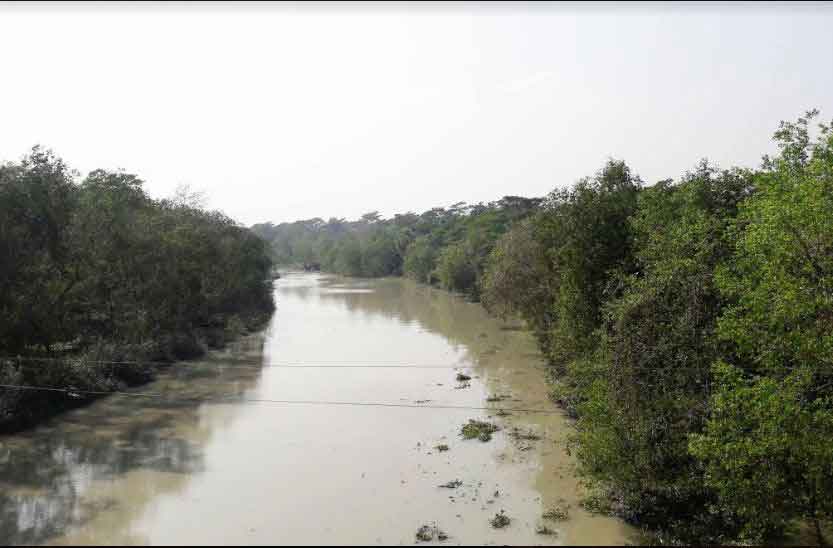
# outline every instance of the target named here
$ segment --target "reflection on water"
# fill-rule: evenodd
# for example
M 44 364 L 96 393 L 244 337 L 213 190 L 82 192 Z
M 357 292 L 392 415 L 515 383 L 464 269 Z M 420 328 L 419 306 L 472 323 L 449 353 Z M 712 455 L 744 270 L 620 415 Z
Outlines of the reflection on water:
M 202 361 L 190 362 L 165 372 L 152 384 L 152 389 L 177 394 L 183 400 L 164 400 L 134 397 L 114 396 L 56 418 L 29 432 L 0 439 L 0 542 L 7 544 L 40 544 L 61 533 L 83 525 L 99 512 L 110 511 L 123 502 L 113 498 L 90 499 L 86 497 L 95 483 L 125 476 L 136 470 L 169 474 L 169 480 L 130 492 L 129 504 L 139 505 L 163 492 L 177 489 L 189 476 L 204 469 L 202 448 L 213 432 L 201 424 L 201 405 L 192 399 L 231 394 L 241 395 L 257 383 L 261 371 L 254 368 L 238 369 L 218 367 L 225 355 L 244 356 L 257 360 L 262 354 L 263 336 L 257 335 L 242 340 Z
M 406 280 L 394 279 L 384 279 L 376 282 L 373 289 L 347 293 L 343 292 L 321 291 L 320 298 L 324 301 L 336 301 L 342 303 L 353 315 L 376 316 L 393 319 L 407 325 L 419 325 L 426 332 L 440 335 L 457 348 L 465 349 L 466 355 L 465 362 L 483 365 L 496 361 L 495 355 L 499 353 L 506 355 L 515 365 L 521 359 L 534 368 L 540 367 L 541 355 L 531 346 L 527 337 L 501 336 L 502 331 L 520 331 L 520 325 L 498 325 L 491 318 L 487 318 L 480 305 L 449 297 L 447 293 Z
M 0 439 L 0 542 L 11 544 L 413 544 L 416 528 L 436 521 L 457 544 L 622 544 L 631 531 L 615 519 L 587 515 L 578 506 L 577 484 L 561 443 L 567 425 L 560 413 L 496 416 L 494 411 L 288 405 L 240 403 L 239 398 L 402 403 L 432 405 L 554 409 L 547 396 L 542 363 L 530 336 L 516 327 L 490 319 L 479 305 L 401 279 L 354 280 L 311 274 L 289 275 L 276 283 L 277 312 L 269 328 L 199 362 L 177 365 L 140 391 L 174 394 L 192 401 L 111 397 L 58 417 L 30 432 Z M 488 443 L 460 441 L 458 428 L 470 418 L 494 420 L 504 428 Z M 559 535 L 545 538 L 534 533 L 544 510 L 556 504 L 571 504 L 571 520 L 551 525 Z M 502 509 L 514 519 L 509 529 L 493 531 L 487 520 Z M 542 440 L 518 442 L 507 435 L 514 427 L 537 433 Z M 469 386 L 462 388 L 455 383 L 455 365 L 473 376 Z M 273 367 L 269 364 L 321 364 L 353 366 L 323 368 Z M 199 404 L 192 399 L 215 399 L 232 395 L 229 403 Z M 456 478 L 463 484 L 453 492 L 437 486 Z M 446 369 L 402 367 L 408 365 L 450 366 Z M 451 449 L 439 455 L 434 448 L 440 442 Z M 486 402 L 489 395 L 502 395 L 501 402 Z M 382 370 L 354 366 L 394 365 Z

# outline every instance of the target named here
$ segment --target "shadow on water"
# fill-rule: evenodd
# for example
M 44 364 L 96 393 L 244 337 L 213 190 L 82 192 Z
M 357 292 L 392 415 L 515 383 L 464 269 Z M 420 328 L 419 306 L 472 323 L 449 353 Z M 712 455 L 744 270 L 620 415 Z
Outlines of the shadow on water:
M 139 471 L 161 472 L 175 479 L 146 485 L 135 493 L 131 504 L 142 498 L 148 500 L 156 493 L 183 489 L 191 475 L 201 473 L 204 468 L 203 448 L 211 437 L 215 426 L 201 419 L 204 406 L 199 399 L 242 395 L 255 387 L 261 375 L 260 368 L 224 367 L 223 357 L 246 357 L 252 364 L 262 362 L 263 336 L 259 334 L 243 338 L 222 351 L 212 353 L 202 360 L 179 364 L 161 374 L 159 379 L 137 391 L 170 394 L 175 400 L 120 396 L 111 396 L 53 419 L 32 430 L 0 439 L 0 541 L 4 544 L 41 544 L 58 535 L 82 526 L 102 511 L 111 510 L 118 504 L 114 498 L 86 497 L 96 482 L 111 480 Z

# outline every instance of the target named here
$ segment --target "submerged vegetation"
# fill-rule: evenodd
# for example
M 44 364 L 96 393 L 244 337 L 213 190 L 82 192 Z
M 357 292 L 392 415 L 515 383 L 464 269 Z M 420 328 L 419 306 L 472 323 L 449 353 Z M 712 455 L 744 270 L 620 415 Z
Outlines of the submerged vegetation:
M 507 197 L 497 202 L 403 214 L 384 221 L 374 212 L 355 222 L 315 219 L 280 225 L 257 225 L 252 229 L 270 243 L 274 258 L 281 263 L 319 263 L 327 270 L 357 276 L 403 275 L 480 299 L 494 315 L 523 318 L 550 364 L 553 397 L 577 420 L 569 446 L 594 493 L 610 502 L 593 504 L 671 539 L 687 543 L 768 542 L 788 534 L 800 524 L 810 524 L 820 543 L 833 515 L 833 132 L 828 124 L 813 128 L 814 111 L 794 122 L 782 123 L 774 137 L 780 151 L 756 169 L 720 169 L 703 160 L 678 180 L 663 180 L 647 186 L 623 161 L 609 160 L 598 173 L 540 199 Z M 472 420 L 460 433 L 468 439 L 490 436 L 493 431 Z
M 77 392 L 75 399 L 61 393 L 0 389 L 0 429 L 16 428 L 85 399 L 84 391 L 112 391 L 152 379 L 153 370 L 147 362 L 162 363 L 195 356 L 261 324 L 273 311 L 270 276 L 272 264 L 263 241 L 221 213 L 202 209 L 193 195 L 182 192 L 173 200 L 151 200 L 136 176 L 121 172 L 93 171 L 80 182 L 60 158 L 37 147 L 21 162 L 0 165 L 0 384 L 71 388 Z

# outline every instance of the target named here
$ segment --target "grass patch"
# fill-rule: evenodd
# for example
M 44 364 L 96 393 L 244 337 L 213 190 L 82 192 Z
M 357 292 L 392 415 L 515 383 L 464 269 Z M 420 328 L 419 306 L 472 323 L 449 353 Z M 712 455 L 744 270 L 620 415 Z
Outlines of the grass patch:
M 468 423 L 462 426 L 460 434 L 464 439 L 478 439 L 483 442 L 487 442 L 491 440 L 493 433 L 501 430 L 498 426 L 492 423 L 470 419 Z

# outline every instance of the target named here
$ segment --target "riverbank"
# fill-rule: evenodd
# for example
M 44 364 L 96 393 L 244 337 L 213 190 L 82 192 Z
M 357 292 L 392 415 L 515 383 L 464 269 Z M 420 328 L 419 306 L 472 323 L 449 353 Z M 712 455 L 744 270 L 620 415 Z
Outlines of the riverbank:
M 138 345 L 101 341 L 80 352 L 71 350 L 61 353 L 41 353 L 18 358 L 0 358 L 0 378 L 3 384 L 14 386 L 57 388 L 65 391 L 4 388 L 0 389 L 0 436 L 16 433 L 33 427 L 45 420 L 69 410 L 85 406 L 111 393 L 144 385 L 155 380 L 159 372 L 182 361 L 203 357 L 208 351 L 221 349 L 234 340 L 266 327 L 272 312 L 258 311 L 253 313 L 225 317 L 217 315 L 210 324 L 171 334 Z

